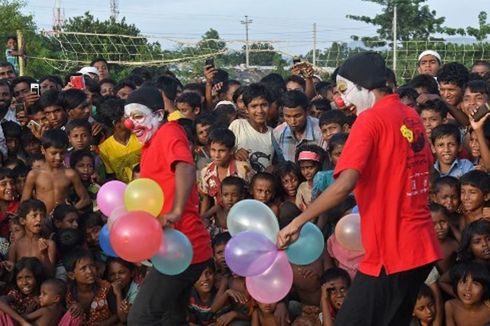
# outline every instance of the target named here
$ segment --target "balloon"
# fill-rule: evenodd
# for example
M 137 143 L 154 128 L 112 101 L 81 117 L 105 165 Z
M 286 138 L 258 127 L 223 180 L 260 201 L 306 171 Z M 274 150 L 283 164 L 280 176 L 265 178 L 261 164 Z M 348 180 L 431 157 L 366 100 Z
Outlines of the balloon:
M 109 229 L 107 224 L 102 227 L 102 228 L 99 233 L 99 245 L 105 254 L 112 257 L 117 257 L 117 255 L 114 251 L 110 243 L 109 234 Z
M 162 231 L 160 222 L 147 212 L 139 211 L 132 211 L 120 216 L 116 222 L 112 226 L 110 233 L 110 242 L 116 254 L 123 259 L 132 262 L 140 262 L 144 260 L 149 259 L 157 252 L 162 240 Z
M 348 250 L 358 251 L 362 251 L 363 249 L 361 238 L 360 214 L 348 214 L 341 218 L 338 222 L 335 229 L 335 236 L 341 246 Z
M 125 206 L 128 211 L 144 211 L 149 213 L 154 216 L 158 216 L 162 209 L 164 201 L 164 194 L 159 184 L 152 180 L 147 178 L 140 178 L 129 183 L 124 194 L 124 200 Z
M 359 214 L 359 209 L 357 205 L 353 207 L 351 211 L 352 214 L 356 213 Z
M 246 288 L 252 297 L 259 302 L 267 304 L 278 302 L 288 294 L 293 284 L 293 273 L 286 254 L 284 251 L 279 251 L 273 264 L 262 274 L 255 276 L 246 277 Z
M 113 210 L 118 207 L 124 206 L 124 195 L 126 187 L 126 184 L 120 181 L 110 181 L 101 186 L 97 194 L 96 202 L 98 207 L 102 213 L 106 216 L 110 216 Z
M 299 265 L 307 265 L 313 262 L 318 259 L 323 252 L 325 243 L 325 240 L 321 231 L 315 224 L 308 222 L 302 228 L 298 239 L 290 245 L 288 247 L 286 251 L 289 261 L 294 264 Z
M 112 226 L 118 218 L 128 212 L 125 207 L 126 206 L 120 206 L 118 207 L 113 209 L 107 221 L 107 225 L 109 230 L 113 227 Z
M 193 251 L 192 246 L 188 238 L 181 232 L 177 230 L 169 228 L 166 228 L 163 232 L 163 238 L 157 252 L 151 259 L 153 265 L 160 273 L 168 275 L 176 275 L 181 273 L 187 269 L 191 263 L 193 256 Z
M 228 242 L 225 248 L 225 260 L 228 267 L 235 273 L 241 276 L 254 276 L 262 273 L 271 266 L 277 255 L 277 247 L 266 236 L 252 231 L 244 231 L 231 238 Z
M 228 214 L 227 221 L 228 230 L 232 236 L 244 231 L 253 231 L 264 235 L 274 243 L 276 243 L 279 227 L 278 220 L 272 210 L 265 204 L 259 201 L 251 199 L 247 199 L 238 202 L 231 208 Z

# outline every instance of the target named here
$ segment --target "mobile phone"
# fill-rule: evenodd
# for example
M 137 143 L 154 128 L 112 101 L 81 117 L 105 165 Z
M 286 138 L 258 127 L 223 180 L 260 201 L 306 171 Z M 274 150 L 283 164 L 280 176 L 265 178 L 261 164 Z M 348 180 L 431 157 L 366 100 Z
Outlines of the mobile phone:
M 40 126 L 40 124 L 33 120 L 30 120 L 28 124 L 27 125 L 28 128 L 31 129 L 35 126 L 39 128 Z
M 478 121 L 482 118 L 489 112 L 490 112 L 490 105 L 487 103 L 483 104 L 485 105 L 480 106 L 476 112 L 474 113 L 473 117 L 474 121 Z
M 15 109 L 16 113 L 23 112 L 25 111 L 25 107 L 24 103 L 19 103 L 15 104 Z
M 205 66 L 210 66 L 214 67 L 214 58 L 212 57 L 208 57 L 210 58 L 207 58 L 205 62 Z
M 83 75 L 76 75 L 70 77 L 70 83 L 72 84 L 73 88 L 83 90 L 85 89 L 85 80 Z
M 30 92 L 33 93 L 37 93 L 35 94 L 40 95 L 40 85 L 37 83 L 31 83 L 30 86 Z

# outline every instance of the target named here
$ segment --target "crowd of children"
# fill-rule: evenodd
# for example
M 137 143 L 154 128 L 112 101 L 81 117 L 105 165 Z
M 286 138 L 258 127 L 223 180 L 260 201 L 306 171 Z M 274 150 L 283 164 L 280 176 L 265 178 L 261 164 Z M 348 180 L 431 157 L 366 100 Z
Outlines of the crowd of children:
M 67 77 L 64 83 L 58 76 L 44 76 L 36 80 L 29 76 L 16 77 L 16 66 L 0 62 L 0 72 L 13 70 L 0 83 L 0 114 L 2 122 L 0 145 L 3 165 L 0 169 L 0 273 L 1 282 L 0 325 L 124 325 L 149 263 L 134 264 L 108 256 L 99 248 L 98 235 L 107 218 L 97 210 L 96 193 L 104 182 L 117 179 L 127 183 L 138 177 L 141 145 L 125 124 L 124 107 L 127 96 L 134 90 L 147 85 L 156 86 L 162 94 L 167 120 L 177 120 L 186 132 L 197 168 L 196 182 L 200 193 L 200 214 L 211 235 L 214 258 L 195 284 L 187 306 L 189 324 L 197 325 L 333 325 L 363 254 L 340 247 L 333 235 L 334 225 L 356 205 L 353 196 L 315 221 L 325 236 L 325 252 L 317 261 L 305 266 L 292 266 L 294 274 L 293 288 L 284 300 L 271 304 L 258 303 L 248 294 L 244 279 L 229 270 L 224 259 L 224 247 L 231 237 L 227 230 L 227 215 L 234 204 L 248 197 L 267 204 L 276 215 L 281 227 L 285 226 L 334 182 L 333 171 L 356 118 L 356 108 L 341 102 L 334 74 L 330 80 L 322 81 L 306 63 L 292 69 L 292 75 L 285 80 L 279 75 L 271 73 L 258 82 L 247 85 L 230 79 L 226 72 L 211 65 L 204 66 L 204 79 L 183 85 L 169 70 L 153 76 L 150 70 L 138 67 L 124 80 L 117 82 L 110 79 L 108 62 L 98 57 L 90 67 Z M 413 312 L 413 325 L 483 325 L 490 322 L 490 212 L 487 206 L 490 197 L 490 125 L 488 113 L 479 119 L 472 118 L 479 108 L 490 101 L 490 63 L 478 61 L 469 70 L 460 63 L 443 63 L 435 51 L 426 51 L 419 58 L 419 74 L 399 88 L 387 75 L 387 82 L 406 104 L 418 112 L 433 150 L 434 159 L 429 206 L 436 234 L 444 256 L 436 265 L 420 291 Z M 78 89 L 69 79 L 81 75 L 85 82 L 85 89 Z M 40 83 L 40 93 L 29 92 L 33 83 Z

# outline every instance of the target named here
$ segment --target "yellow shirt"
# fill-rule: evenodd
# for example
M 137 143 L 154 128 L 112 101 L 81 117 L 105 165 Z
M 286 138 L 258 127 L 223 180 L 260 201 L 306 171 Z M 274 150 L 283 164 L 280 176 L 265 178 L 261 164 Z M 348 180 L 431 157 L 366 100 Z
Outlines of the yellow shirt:
M 126 146 L 116 141 L 113 136 L 106 139 L 103 143 L 99 145 L 99 153 L 105 167 L 107 174 L 115 174 L 117 179 L 126 183 L 130 182 L 132 179 L 132 170 L 140 161 L 142 144 L 138 142 L 137 137 L 132 133 Z
M 174 121 L 185 117 L 183 115 L 180 111 L 177 110 L 173 112 L 168 115 L 167 120 L 170 121 Z

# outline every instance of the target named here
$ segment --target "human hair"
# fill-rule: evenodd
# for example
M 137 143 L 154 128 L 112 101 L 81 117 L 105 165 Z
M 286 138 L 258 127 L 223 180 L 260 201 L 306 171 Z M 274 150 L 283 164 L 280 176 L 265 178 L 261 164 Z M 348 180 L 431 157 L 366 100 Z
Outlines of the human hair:
M 468 89 L 473 93 L 479 93 L 489 95 L 490 93 L 489 87 L 490 89 L 490 87 L 485 81 L 481 80 L 471 80 L 465 85 L 464 90 Z
M 260 81 L 261 84 L 267 85 L 275 89 L 280 89 L 278 90 L 286 91 L 286 83 L 284 79 L 280 74 L 276 73 L 270 73 L 262 78 Z
M 234 103 L 237 103 L 238 99 L 243 93 L 243 92 L 246 87 L 247 86 L 239 86 L 241 87 L 237 88 L 233 94 L 232 99 Z
M 245 195 L 247 186 L 246 182 L 242 178 L 235 176 L 229 176 L 225 178 L 224 178 L 221 183 L 221 190 L 226 186 L 233 186 L 238 188 L 240 194 Z
M 216 69 L 216 73 L 214 74 L 213 81 L 212 80 L 213 85 L 221 82 L 221 83 L 225 84 L 228 80 L 229 79 L 229 75 L 228 72 L 222 69 Z M 219 92 L 219 93 L 223 93 L 221 89 Z
M 396 91 L 396 94 L 398 94 L 401 100 L 402 99 L 406 99 L 408 100 L 415 105 L 416 103 L 416 99 L 417 99 L 419 95 L 417 91 L 413 88 L 407 85 L 403 85 L 399 87 L 398 87 Z
M 335 148 L 336 147 L 340 145 L 344 145 L 346 142 L 348 138 L 349 134 L 347 133 L 342 132 L 333 135 L 328 142 L 328 152 L 331 154 Z
M 93 165 L 94 164 L 95 166 L 95 159 L 92 153 L 87 149 L 79 149 L 81 150 L 76 150 L 70 153 L 70 165 L 73 169 L 75 167 L 77 163 L 81 161 L 83 158 L 88 157 L 91 159 Z
M 309 105 L 309 108 L 313 108 L 314 107 L 319 110 L 324 111 L 324 112 L 332 110 L 331 105 L 329 101 L 325 99 L 317 99 L 312 101 L 311 101 Z
M 36 161 L 40 161 L 45 162 L 45 157 L 40 153 L 36 153 L 32 155 L 28 158 L 28 159 L 26 163 L 29 168 L 32 168 L 33 163 Z
M 418 106 L 418 111 L 420 115 L 423 111 L 433 111 L 439 114 L 443 120 L 444 119 L 447 118 L 447 115 L 449 111 L 447 104 L 443 101 L 439 99 L 435 99 L 433 100 L 429 100 L 424 103 L 420 103 Z
M 14 268 L 13 278 L 17 288 L 16 278 L 18 274 L 25 269 L 32 273 L 36 282 L 36 292 L 38 292 L 40 286 L 45 278 L 45 274 L 43 265 L 40 260 L 36 257 L 22 257 L 15 263 Z
M 277 184 L 275 176 L 273 174 L 266 172 L 257 172 L 252 178 L 250 183 L 250 187 L 252 190 L 257 180 L 265 180 L 271 182 L 273 190 L 276 191 L 276 188 Z
M 189 105 L 192 109 L 197 108 L 201 108 L 201 99 L 200 95 L 194 92 L 185 92 L 180 95 L 180 96 L 176 98 L 175 103 L 184 103 Z
M 62 257 L 68 253 L 72 251 L 82 247 L 83 243 L 83 236 L 80 230 L 78 229 L 66 228 L 68 229 L 62 229 L 56 231 L 54 238 L 55 244 L 56 242 L 57 251 Z
M 437 81 L 432 76 L 425 74 L 419 74 L 414 77 L 409 81 L 407 85 L 410 87 L 414 89 L 418 88 L 422 88 L 426 90 L 429 94 L 439 94 L 439 89 Z
M 320 278 L 320 282 L 322 285 L 330 281 L 338 279 L 343 279 L 346 283 L 349 288 L 351 284 L 351 279 L 348 273 L 348 272 L 341 268 L 337 267 L 333 267 L 328 269 L 322 274 Z
M 231 238 L 231 236 L 229 232 L 224 232 L 216 235 L 212 240 L 212 247 L 214 252 L 216 246 L 224 244 L 226 245 Z
M 25 163 L 17 165 L 12 171 L 12 174 L 14 178 L 22 177 L 26 177 L 30 170 L 26 165 Z M 0 181 L 1 179 L 1 174 L 0 176 Z
M 397 83 L 396 76 L 393 70 L 389 68 L 386 68 L 386 81 L 387 83 L 391 82 L 395 88 L 397 87 Z
M 236 138 L 234 134 L 231 130 L 224 128 L 217 128 L 212 130 L 209 134 L 208 141 L 209 146 L 213 143 L 220 144 L 225 146 L 229 149 L 234 149 L 235 145 Z
M 9 67 L 15 72 L 14 66 L 11 63 L 7 62 L 0 62 L 0 68 L 3 67 Z
M 99 81 L 99 83 L 100 85 L 105 84 L 107 83 L 112 85 L 114 86 L 116 85 L 116 81 L 112 79 L 108 78 L 105 78 Z
M 49 90 L 45 92 L 42 94 L 37 102 L 38 103 L 40 108 L 43 110 L 48 107 L 53 106 L 61 106 L 59 103 L 59 98 L 60 92 L 56 90 L 52 89 L 54 90 Z
M 13 40 L 16 42 L 18 41 L 16 36 L 12 35 L 9 35 L 6 37 L 6 41 Z
M 289 161 L 286 161 L 277 166 L 276 170 L 277 176 L 281 179 L 287 175 L 292 173 L 293 174 L 298 178 L 298 181 L 301 181 L 303 178 L 298 167 L 298 165 L 293 162 Z
M 449 213 L 446 207 L 440 204 L 433 202 L 432 201 L 429 205 L 429 211 L 432 213 L 439 213 L 443 214 L 446 218 L 448 217 Z
M 162 91 L 163 91 L 164 95 L 171 101 L 174 101 L 176 98 L 177 92 L 179 85 L 179 84 L 178 80 L 172 77 L 166 75 L 162 75 L 156 79 L 155 86 Z
M 131 272 L 133 272 L 136 268 L 136 266 L 132 263 L 122 259 L 123 258 L 117 257 L 108 257 L 106 264 L 108 268 L 110 264 L 117 263 L 125 267 Z
M 284 93 L 281 98 L 281 103 L 283 107 L 292 108 L 300 107 L 305 111 L 306 111 L 308 107 L 309 101 L 307 97 L 303 92 L 296 90 L 292 90 Z
M 216 105 L 212 113 L 211 113 L 214 119 L 214 121 L 213 126 L 227 128 L 231 122 L 235 118 L 237 114 L 237 110 L 234 104 L 228 104 L 223 103 Z
M 46 149 L 52 147 L 58 149 L 66 149 L 68 146 L 69 142 L 67 134 L 62 130 L 60 129 L 47 129 L 43 134 L 41 140 L 41 144 L 44 149 Z
M 87 212 L 89 213 L 85 213 L 80 216 L 80 229 L 84 232 L 89 228 L 95 227 L 98 226 L 103 227 L 104 223 L 101 216 L 99 212 Z
M 319 156 L 319 160 L 309 160 L 315 163 L 317 165 L 318 171 L 321 170 L 322 165 L 325 158 L 325 151 L 320 146 L 312 144 L 307 144 L 305 145 L 301 145 L 296 151 L 295 156 L 295 160 L 298 165 L 299 165 L 300 160 L 299 159 L 301 152 L 312 152 L 318 155 Z
M 333 124 L 337 124 L 342 127 L 346 122 L 346 115 L 340 110 L 330 110 L 332 111 L 328 111 L 321 114 L 319 120 L 319 125 L 320 127 L 324 125 Z
M 37 83 L 37 82 L 33 77 L 27 76 L 20 76 L 15 78 L 11 81 L 11 85 L 12 89 L 16 88 L 14 87 L 21 83 L 25 83 L 29 86 L 33 83 Z
M 8 81 L 4 79 L 0 79 L 0 87 L 7 87 L 9 90 L 10 95 L 12 95 L 12 89 Z M 0 62 L 0 67 L 4 67 L 1 64 Z
M 13 170 L 4 167 L 0 167 L 0 181 L 7 178 L 14 179 Z
M 102 62 L 106 64 L 106 66 L 108 66 L 108 62 L 103 58 L 102 57 L 98 57 L 94 59 L 93 59 L 90 64 L 90 66 L 92 66 L 96 63 L 98 62 Z
M 47 213 L 46 205 L 41 201 L 37 199 L 29 199 L 20 203 L 19 208 L 17 214 L 20 219 L 25 219 L 27 215 L 31 212 L 35 211 L 39 211 L 44 215 L 48 214 Z
M 460 195 L 461 185 L 459 180 L 455 177 L 451 176 L 443 176 L 445 177 L 440 177 L 436 179 L 432 182 L 431 192 L 432 194 L 436 194 L 440 192 L 443 186 L 447 186 L 456 190 L 459 199 Z
M 461 176 L 460 181 L 461 186 L 465 185 L 469 185 L 479 189 L 482 193 L 484 195 L 488 194 L 490 191 L 490 176 L 485 172 L 478 170 L 472 170 Z
M 320 94 L 322 93 L 326 93 L 325 94 L 329 91 L 333 91 L 334 85 L 332 82 L 328 81 L 319 81 L 315 86 L 315 91 Z
M 72 110 L 87 103 L 88 99 L 86 93 L 81 90 L 72 88 L 67 90 L 60 92 L 58 99 L 58 105 L 62 107 L 67 112 Z
M 469 73 L 467 68 L 463 64 L 455 62 L 451 62 L 443 65 L 437 73 L 437 78 L 439 83 L 450 83 L 456 85 L 462 89 L 468 81 Z
M 52 215 L 54 220 L 62 222 L 61 221 L 70 213 L 74 213 L 78 215 L 78 211 L 74 206 L 66 204 L 58 204 L 53 211 Z
M 105 96 L 98 104 L 96 107 L 96 119 L 108 128 L 113 128 L 115 123 L 120 121 L 124 116 L 124 109 L 125 101 L 121 99 L 116 96 Z
M 194 120 L 194 125 L 197 126 L 197 124 L 206 125 L 213 125 L 213 115 L 209 113 L 205 113 L 197 116 L 196 117 Z
M 122 89 L 122 88 L 127 87 L 133 90 L 137 89 L 136 88 L 136 83 L 129 79 L 129 76 L 128 78 L 116 84 L 113 89 L 115 95 L 116 94 Z M 140 85 L 144 82 L 142 81 Z
M 67 254 L 65 256 L 62 260 L 63 265 L 65 268 L 67 272 L 74 272 L 77 263 L 83 259 L 94 259 L 92 254 L 89 250 L 80 248 L 81 249 L 73 250 Z
M 459 145 L 461 144 L 461 134 L 459 129 L 458 126 L 457 126 L 453 124 L 447 123 L 438 126 L 431 131 L 431 142 L 435 145 L 436 140 L 440 139 L 444 137 L 452 136 L 455 140 L 458 146 Z
M 471 69 L 475 67 L 476 66 L 480 66 L 478 65 L 486 66 L 489 70 L 490 68 L 490 62 L 485 60 L 476 60 L 471 67 Z
M 463 231 L 461 236 L 461 240 L 457 252 L 457 257 L 458 261 L 465 262 L 473 261 L 476 258 L 472 250 L 471 246 L 472 238 L 476 235 L 481 235 L 490 236 L 490 221 L 484 219 L 480 219 L 472 222 L 465 227 Z
M 222 93 L 227 93 L 230 88 L 230 87 L 235 85 L 237 86 L 241 86 L 241 83 L 237 80 L 228 80 L 224 82 L 222 87 L 220 91 Z
M 21 137 L 22 130 L 19 124 L 8 120 L 1 123 L 1 127 L 3 131 L 5 138 L 15 138 L 20 140 L 20 135 Z
M 434 295 L 431 289 L 427 284 L 423 283 L 422 284 L 419 289 L 417 296 L 417 299 L 426 298 L 428 298 L 432 300 L 433 301 L 435 301 L 434 296 Z
M 48 76 L 44 76 L 39 79 L 39 84 L 40 84 L 47 80 L 56 84 L 61 88 L 63 86 L 63 82 L 61 78 L 59 76 L 53 75 L 46 75 Z
M 452 288 L 456 296 L 461 300 L 458 295 L 458 283 L 462 281 L 465 282 L 469 276 L 473 280 L 481 284 L 483 289 L 481 300 L 480 302 L 484 302 L 490 298 L 490 275 L 487 266 L 477 262 L 464 262 L 458 264 L 454 266 L 450 269 L 449 274 L 451 281 Z
M 256 83 L 252 83 L 244 89 L 243 94 L 243 101 L 246 107 L 247 106 L 253 101 L 251 100 L 253 100 L 257 98 L 262 98 L 266 100 L 270 105 L 271 101 L 271 95 L 269 91 L 265 85 L 263 84 Z
M 64 299 L 66 294 L 67 288 L 65 282 L 59 279 L 55 278 L 51 278 L 46 280 L 42 283 L 42 285 L 47 286 L 51 286 L 54 290 L 56 295 L 60 296 L 60 301 L 61 303 Z
M 292 75 L 288 77 L 287 77 L 285 81 L 286 88 L 289 82 L 294 82 L 300 85 L 301 85 L 302 89 L 304 90 L 306 86 L 306 82 L 305 82 L 304 78 L 301 77 L 297 75 Z
M 69 134 L 76 128 L 84 128 L 90 135 L 91 133 L 91 125 L 88 121 L 87 119 L 75 119 L 68 121 L 68 122 L 65 127 L 65 131 L 67 135 L 71 135 Z
M 184 93 L 186 91 L 197 93 L 199 95 L 204 96 L 205 94 L 205 90 L 202 83 L 189 83 L 185 85 L 184 85 L 183 89 Z

